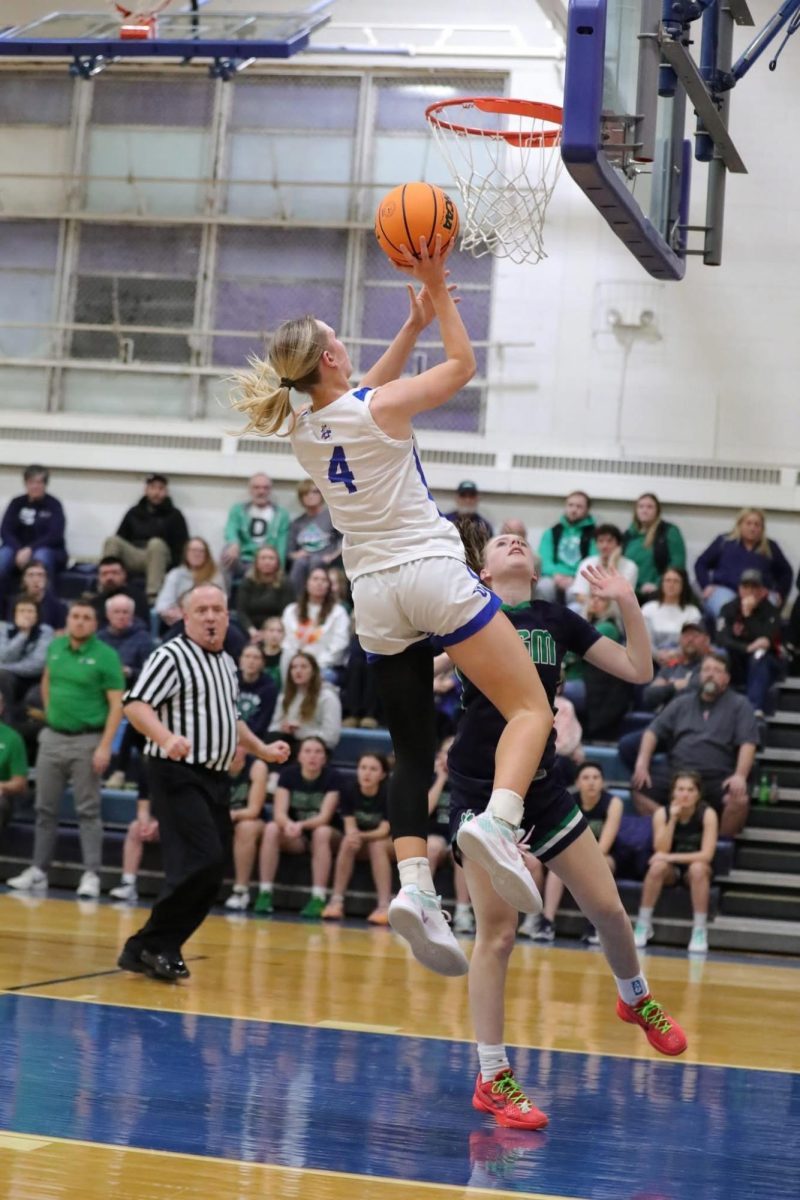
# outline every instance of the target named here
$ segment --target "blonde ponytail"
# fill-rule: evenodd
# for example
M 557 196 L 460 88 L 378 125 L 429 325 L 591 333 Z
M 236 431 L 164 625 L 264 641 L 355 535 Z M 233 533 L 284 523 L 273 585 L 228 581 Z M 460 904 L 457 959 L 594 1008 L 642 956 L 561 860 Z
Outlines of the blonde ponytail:
M 328 344 L 328 333 L 312 315 L 284 322 L 276 331 L 271 342 L 268 361 L 253 356 L 248 360 L 250 369 L 235 373 L 233 378 L 235 386 L 231 399 L 232 407 L 248 417 L 248 423 L 242 434 L 255 432 L 263 436 L 278 434 L 288 422 L 283 437 L 293 431 L 296 419 L 290 403 L 290 389 L 307 392 L 320 381 L 319 361 Z

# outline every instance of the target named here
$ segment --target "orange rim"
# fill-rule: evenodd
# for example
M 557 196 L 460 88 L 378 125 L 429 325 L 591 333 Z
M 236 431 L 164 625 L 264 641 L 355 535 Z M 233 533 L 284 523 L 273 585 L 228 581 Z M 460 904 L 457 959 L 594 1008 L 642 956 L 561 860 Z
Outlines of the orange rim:
M 463 97 L 454 99 L 436 102 L 428 106 L 425 115 L 428 122 L 439 129 L 457 134 L 503 140 L 508 144 L 519 148 L 535 146 L 550 147 L 557 145 L 561 137 L 561 126 L 563 122 L 563 109 L 559 106 L 534 101 L 488 97 Z M 450 121 L 444 110 L 467 104 L 471 105 L 483 112 L 532 118 L 551 122 L 556 128 L 531 133 L 484 129 Z

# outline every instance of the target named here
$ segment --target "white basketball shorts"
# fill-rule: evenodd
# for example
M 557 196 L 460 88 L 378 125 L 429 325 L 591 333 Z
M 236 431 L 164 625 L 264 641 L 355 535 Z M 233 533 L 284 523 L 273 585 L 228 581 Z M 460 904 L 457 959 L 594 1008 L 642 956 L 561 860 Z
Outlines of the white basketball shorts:
M 425 639 L 430 639 L 435 649 L 443 650 L 475 634 L 489 622 L 501 605 L 501 600 L 485 586 L 464 562 L 451 557 L 430 557 L 359 576 L 352 587 L 356 633 L 363 648 L 370 657 L 392 656 Z

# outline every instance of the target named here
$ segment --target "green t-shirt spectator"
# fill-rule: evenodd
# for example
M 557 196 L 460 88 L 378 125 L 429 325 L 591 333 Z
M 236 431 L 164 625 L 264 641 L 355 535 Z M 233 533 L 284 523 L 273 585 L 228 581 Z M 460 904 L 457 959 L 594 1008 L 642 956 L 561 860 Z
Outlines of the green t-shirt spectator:
M 100 730 L 105 726 L 109 708 L 106 693 L 111 690 L 124 691 L 126 684 L 119 657 L 115 650 L 93 635 L 76 650 L 71 648 L 69 635 L 53 639 L 48 649 L 46 663 L 49 685 L 49 697 L 46 713 L 47 724 L 54 730 L 66 733 Z
M 0 783 L 5 783 L 18 776 L 27 777 L 28 769 L 28 761 L 24 741 L 17 731 L 0 721 Z

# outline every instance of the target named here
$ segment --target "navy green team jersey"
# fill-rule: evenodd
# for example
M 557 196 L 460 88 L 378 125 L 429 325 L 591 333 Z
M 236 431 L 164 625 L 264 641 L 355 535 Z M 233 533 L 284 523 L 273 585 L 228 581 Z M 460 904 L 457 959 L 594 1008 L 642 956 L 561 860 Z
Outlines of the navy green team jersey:
M 601 636 L 585 619 L 564 606 L 539 600 L 512 606 L 503 605 L 502 609 L 511 620 L 537 668 L 549 702 L 553 706 L 560 677 L 562 660 L 568 651 L 583 657 Z M 455 740 L 449 752 L 448 762 L 461 775 L 477 779 L 492 778 L 496 747 L 505 726 L 504 717 L 469 680 L 463 679 L 462 712 Z M 555 759 L 555 730 L 550 735 L 540 766 L 543 770 L 551 770 Z
M 388 820 L 386 780 L 380 784 L 377 796 L 366 796 L 359 788 L 357 781 L 343 787 L 339 811 L 341 817 L 350 816 L 355 817 L 357 829 L 361 832 L 367 832 L 377 829 L 383 820 Z
M 283 768 L 279 775 L 278 786 L 289 791 L 289 815 L 292 820 L 301 821 L 319 815 L 325 795 L 329 792 L 341 792 L 341 781 L 339 775 L 327 765 L 316 779 L 308 780 L 304 778 L 299 764 Z

